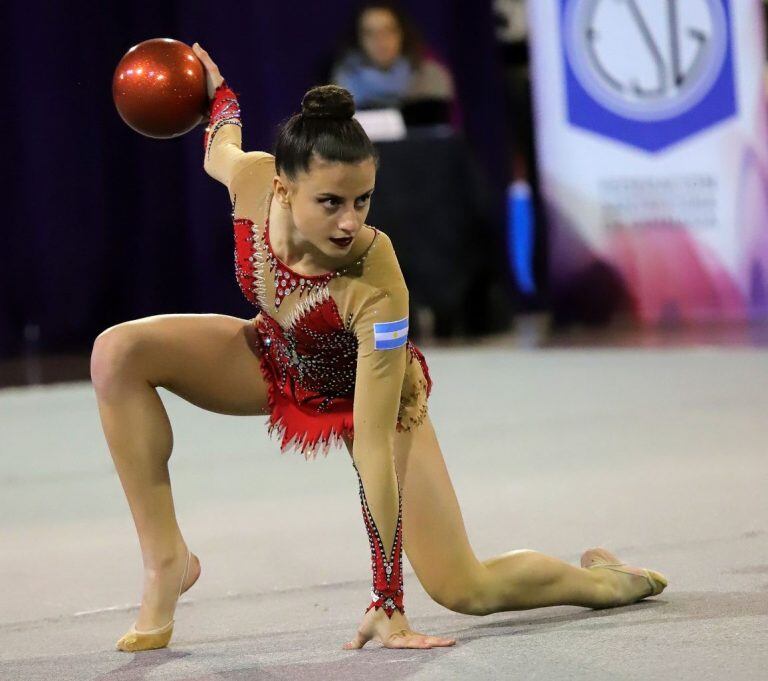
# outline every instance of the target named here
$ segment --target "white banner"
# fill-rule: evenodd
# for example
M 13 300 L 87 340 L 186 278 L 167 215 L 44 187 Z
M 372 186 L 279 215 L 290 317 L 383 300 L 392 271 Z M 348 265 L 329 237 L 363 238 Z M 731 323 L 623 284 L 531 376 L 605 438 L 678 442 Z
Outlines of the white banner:
M 528 3 L 540 182 L 549 232 L 550 288 L 555 306 L 598 306 L 610 313 L 626 306 L 643 322 L 713 319 L 741 319 L 768 315 L 768 136 L 765 100 L 765 45 L 760 0 L 537 0 Z

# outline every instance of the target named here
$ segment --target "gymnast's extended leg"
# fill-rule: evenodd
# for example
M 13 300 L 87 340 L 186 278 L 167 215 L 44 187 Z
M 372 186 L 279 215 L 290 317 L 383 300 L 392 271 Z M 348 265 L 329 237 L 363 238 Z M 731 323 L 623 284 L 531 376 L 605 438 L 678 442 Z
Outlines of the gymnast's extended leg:
M 623 574 L 604 569 L 594 570 L 574 566 L 559 559 L 528 549 L 513 551 L 482 561 L 478 560 L 469 543 L 460 509 L 431 421 L 428 416 L 420 426 L 395 435 L 395 457 L 398 476 L 403 489 L 403 545 L 407 556 L 425 590 L 439 603 L 456 612 L 480 615 L 509 610 L 519 610 L 565 604 L 599 608 L 634 602 L 648 591 L 648 582 L 641 576 Z
M 172 451 L 173 437 L 167 413 L 156 388 L 163 387 L 195 405 L 213 412 L 236 415 L 264 414 L 267 410 L 267 390 L 260 372 L 258 360 L 248 346 L 244 333 L 249 321 L 227 316 L 187 314 L 155 316 L 116 325 L 101 333 L 95 341 L 91 357 L 91 374 L 104 433 L 137 529 L 144 566 L 144 590 L 136 628 L 143 631 L 160 627 L 171 619 L 186 563 L 187 549 L 176 520 L 167 463 Z M 192 556 L 183 591 L 192 585 L 200 573 L 199 560 Z

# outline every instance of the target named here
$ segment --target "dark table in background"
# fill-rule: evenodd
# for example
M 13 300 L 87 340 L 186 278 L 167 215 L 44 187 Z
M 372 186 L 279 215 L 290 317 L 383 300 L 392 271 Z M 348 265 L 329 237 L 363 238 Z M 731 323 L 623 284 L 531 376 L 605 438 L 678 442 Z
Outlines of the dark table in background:
M 367 222 L 382 229 L 392 239 L 410 294 L 412 336 L 418 337 L 423 330 L 419 328 L 420 309 L 427 308 L 434 314 L 434 334 L 441 337 L 487 332 L 489 327 L 505 326 L 505 320 L 479 318 L 489 306 L 490 287 L 502 288 L 503 273 L 498 270 L 501 229 L 492 224 L 489 192 L 463 138 L 455 135 L 437 135 L 411 130 L 405 140 L 375 143 L 381 157 L 375 192 Z

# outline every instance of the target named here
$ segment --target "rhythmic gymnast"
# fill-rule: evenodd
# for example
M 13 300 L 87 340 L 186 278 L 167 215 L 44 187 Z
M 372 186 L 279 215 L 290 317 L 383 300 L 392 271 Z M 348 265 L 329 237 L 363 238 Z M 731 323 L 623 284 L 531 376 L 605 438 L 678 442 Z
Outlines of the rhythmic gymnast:
M 426 592 L 438 603 L 456 612 L 477 615 L 561 605 L 607 608 L 628 604 L 661 593 L 668 583 L 659 572 L 627 565 L 602 547 L 585 550 L 579 567 L 526 548 L 480 561 L 469 543 L 457 499 L 426 406 L 432 383 L 423 355 L 408 339 L 408 291 L 391 242 L 384 232 L 365 223 L 375 185 L 377 158 L 375 149 L 354 116 L 354 102 L 346 90 L 331 85 L 312 88 L 303 97 L 302 110 L 281 127 L 273 154 L 242 151 L 239 101 L 208 54 L 196 43 L 193 48 L 205 67 L 211 106 L 203 141 L 205 172 L 226 186 L 231 200 L 236 249 L 236 276 L 243 293 L 258 309 L 253 320 L 213 314 L 160 315 L 118 324 L 102 332 L 95 341 L 91 359 L 91 374 L 104 433 L 136 526 L 144 565 L 143 595 L 138 618 L 116 645 L 120 651 L 137 651 L 165 647 L 171 639 L 177 600 L 200 577 L 200 561 L 187 547 L 176 520 L 167 465 L 173 442 L 171 425 L 156 388 L 161 387 L 208 411 L 234 415 L 268 415 L 268 432 L 278 436 L 282 452 L 294 448 L 309 459 L 334 444 L 346 444 L 358 477 L 362 514 L 371 549 L 372 595 L 356 633 L 342 648 L 357 650 L 373 639 L 388 648 L 427 648 L 453 645 L 456 639 L 415 632 L 406 618 L 403 598 L 402 549 Z

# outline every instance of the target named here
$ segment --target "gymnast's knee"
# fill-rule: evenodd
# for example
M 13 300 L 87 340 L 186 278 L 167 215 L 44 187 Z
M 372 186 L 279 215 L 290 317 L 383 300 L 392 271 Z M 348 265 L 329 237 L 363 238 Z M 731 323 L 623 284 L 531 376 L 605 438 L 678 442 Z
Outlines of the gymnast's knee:
M 102 332 L 94 341 L 90 361 L 90 371 L 92 383 L 97 393 L 102 396 L 108 396 L 111 390 L 120 377 L 124 375 L 136 356 L 140 345 L 139 335 L 131 328 L 125 324 L 118 324 Z
M 427 590 L 432 599 L 444 607 L 457 613 L 480 616 L 489 614 L 493 612 L 484 598 L 485 591 L 482 587 L 480 578 L 471 580 L 447 584 L 437 589 Z

